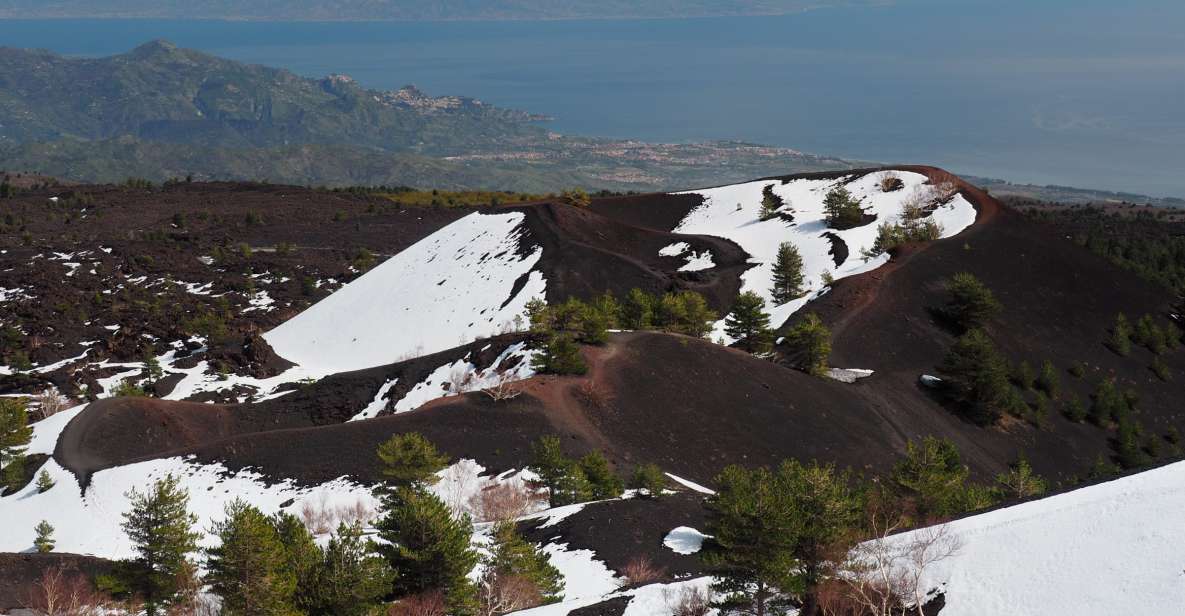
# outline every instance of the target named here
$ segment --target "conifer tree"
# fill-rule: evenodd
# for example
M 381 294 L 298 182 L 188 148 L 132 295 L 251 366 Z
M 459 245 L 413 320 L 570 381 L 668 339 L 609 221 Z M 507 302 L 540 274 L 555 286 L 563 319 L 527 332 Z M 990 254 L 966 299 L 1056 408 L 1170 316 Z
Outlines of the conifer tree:
M 593 302 L 592 307 L 598 311 L 603 318 L 607 328 L 617 328 L 621 326 L 621 318 L 622 306 L 611 292 L 606 291 Z
M 363 616 L 374 613 L 384 596 L 390 592 L 396 574 L 385 559 L 378 555 L 373 544 L 364 540 L 360 524 L 349 525 L 342 523 L 326 545 L 312 590 L 317 598 L 307 613 L 311 616 Z
M 779 247 L 773 268 L 773 284 L 771 295 L 776 304 L 784 304 L 803 295 L 804 291 L 803 261 L 797 248 L 791 242 L 782 242 Z
M 393 436 L 378 446 L 377 454 L 382 464 L 380 473 L 387 484 L 395 487 L 435 483 L 435 474 L 449 465 L 449 458 L 437 450 L 433 443 L 418 433 L 412 432 Z
M 725 320 L 725 330 L 728 335 L 735 339 L 738 347 L 750 353 L 761 353 L 769 350 L 772 339 L 772 333 L 769 328 L 769 316 L 765 312 L 765 304 L 763 299 L 755 293 L 751 292 L 740 293 L 734 303 L 733 310 Z
M 28 416 L 24 400 L 19 398 L 0 398 L 0 474 L 0 479 L 11 480 L 18 472 L 26 450 L 32 436 L 32 429 L 28 424 Z
M 960 454 L 954 444 L 948 440 L 927 436 L 919 442 L 911 441 L 907 443 L 906 455 L 892 468 L 891 479 L 898 490 L 913 501 L 918 523 L 925 523 L 934 518 L 954 515 L 989 505 L 990 501 L 985 500 L 987 494 L 977 486 L 968 485 L 969 469 L 962 463 Z
M 654 317 L 652 303 L 652 298 L 640 289 L 634 288 L 629 291 L 621 307 L 621 326 L 626 329 L 637 330 L 647 329 L 652 326 Z
M 317 576 L 320 572 L 322 564 L 322 553 L 313 536 L 302 521 L 291 513 L 281 511 L 272 517 L 271 522 L 284 548 L 285 563 L 283 567 L 294 575 L 297 582 L 293 602 L 297 610 L 311 614 L 316 613 L 320 599 Z
M 946 282 L 948 300 L 944 310 L 945 315 L 962 329 L 980 328 L 991 318 L 1000 312 L 1001 306 L 990 289 L 970 273 L 962 272 L 956 274 Z
M 476 598 L 476 589 L 467 576 L 478 560 L 478 554 L 469 547 L 472 524 L 467 514 L 456 520 L 446 504 L 434 495 L 420 487 L 399 487 L 384 496 L 384 516 L 374 525 L 384 543 L 378 547 L 380 551 L 397 575 L 393 587 L 395 594 L 400 596 L 438 589 L 445 594 L 450 614 L 467 614 L 472 611 Z
M 652 463 L 648 463 L 639 466 L 635 469 L 633 477 L 631 481 L 631 488 L 645 491 L 645 495 L 651 498 L 656 498 L 662 495 L 663 490 L 667 484 L 667 479 L 665 475 L 658 466 Z
M 483 598 L 498 596 L 497 586 L 506 586 L 510 578 L 525 582 L 529 585 L 532 592 L 518 594 L 527 596 L 518 598 L 518 605 L 503 605 L 501 610 L 484 610 L 495 613 L 512 610 L 518 610 L 562 600 L 563 584 L 563 575 L 550 563 L 548 555 L 536 546 L 522 538 L 518 533 L 513 523 L 499 523 L 494 530 L 490 554 L 485 560 L 485 573 L 481 581 Z
M 1007 365 L 983 331 L 978 329 L 971 329 L 957 339 L 945 357 L 940 369 L 946 387 L 951 396 L 970 420 L 980 425 L 990 425 L 998 420 L 1010 397 L 1011 386 L 1008 380 Z
M 189 496 L 172 474 L 154 483 L 147 492 L 141 493 L 133 489 L 127 495 L 131 502 L 131 510 L 124 514 L 122 528 L 132 542 L 136 557 L 130 564 L 131 579 L 125 580 L 126 586 L 143 598 L 147 615 L 152 616 L 162 612 L 162 608 L 171 603 L 177 592 L 179 574 L 187 563 L 189 554 L 196 550 L 196 541 L 200 535 L 191 529 L 198 519 L 187 510 Z
M 1004 498 L 1021 499 L 1042 495 L 1046 490 L 1046 481 L 1034 472 L 1026 458 L 1021 457 L 1011 466 L 1008 472 L 998 474 L 995 478 Z
M 592 451 L 580 459 L 579 468 L 590 485 L 592 498 L 600 500 L 620 497 L 624 489 L 624 484 L 613 472 L 604 456 L 598 451 Z
M 588 369 L 579 351 L 579 347 L 568 334 L 557 334 L 552 336 L 542 351 L 532 359 L 532 364 L 535 369 L 543 373 L 563 375 L 572 374 L 584 374 Z
M 225 506 L 225 518 L 211 527 L 210 532 L 219 536 L 219 546 L 206 550 L 208 575 L 207 579 L 213 590 L 222 600 L 222 613 L 230 616 L 279 615 L 295 615 L 296 611 L 293 603 L 297 582 L 296 573 L 287 566 L 287 555 L 279 534 L 269 518 L 256 508 L 237 498 Z
M 1119 313 L 1116 318 L 1109 344 L 1113 351 L 1122 356 L 1127 356 L 1131 350 L 1131 344 L 1132 328 L 1127 318 L 1123 313 Z
M 36 486 L 38 490 L 38 493 L 43 493 L 54 487 L 55 483 L 46 470 L 42 470 L 38 475 L 36 482 Z
M 759 219 L 763 221 L 770 220 L 778 215 L 778 211 L 784 204 L 784 200 L 773 191 L 773 183 L 763 188 Z
M 831 349 L 830 332 L 815 313 L 809 313 L 787 333 L 785 344 L 797 367 L 813 375 L 821 376 L 827 373 Z
M 859 224 L 863 220 L 864 212 L 858 200 L 854 199 L 849 191 L 844 186 L 837 186 L 825 195 L 824 204 L 824 210 L 825 218 L 830 226 L 838 228 L 848 228 Z
M 35 526 L 36 536 L 34 540 L 34 547 L 40 553 L 47 553 L 52 551 L 55 545 L 55 541 L 52 536 L 54 529 L 47 521 L 43 520 Z

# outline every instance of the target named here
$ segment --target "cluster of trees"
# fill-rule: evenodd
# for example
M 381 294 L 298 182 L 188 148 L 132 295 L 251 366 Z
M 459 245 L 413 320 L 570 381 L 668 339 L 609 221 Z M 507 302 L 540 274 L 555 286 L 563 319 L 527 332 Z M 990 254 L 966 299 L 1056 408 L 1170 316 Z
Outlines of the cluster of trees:
M 878 233 L 872 247 L 866 249 L 863 256 L 867 259 L 881 255 L 903 244 L 933 241 L 941 237 L 943 230 L 942 226 L 927 215 L 927 205 L 924 195 L 920 194 L 909 197 L 903 204 L 898 221 L 893 223 L 885 222 L 878 226 Z M 895 178 L 900 182 L 900 178 Z
M 602 344 L 607 340 L 607 330 L 618 328 L 638 330 L 655 329 L 704 338 L 711 332 L 711 324 L 717 317 L 701 294 L 691 291 L 668 292 L 661 295 L 651 295 L 635 287 L 620 301 L 609 291 L 587 303 L 573 297 L 562 303 L 551 305 L 537 299 L 528 302 L 526 309 L 531 331 L 548 336 L 548 341 L 542 353 L 535 358 L 535 368 L 541 372 L 559 374 L 584 374 L 586 368 L 575 343 Z
M 598 451 L 593 451 L 578 459 L 568 458 L 564 452 L 559 438 L 555 436 L 544 436 L 534 443 L 531 450 L 532 460 L 529 469 L 539 477 L 542 485 L 548 489 L 550 505 L 554 507 L 593 500 L 599 500 L 619 497 L 624 489 L 624 482 L 614 473 L 605 457 Z
M 816 614 L 824 606 L 832 614 L 864 605 L 870 596 L 867 558 L 844 558 L 856 545 L 867 540 L 881 540 L 897 530 L 941 520 L 969 511 L 985 508 L 1004 498 L 1027 498 L 1044 493 L 1045 483 L 1022 458 L 990 486 L 973 483 L 953 443 L 929 437 L 909 444 L 905 454 L 886 479 L 867 481 L 858 478 L 852 471 L 825 464 L 787 460 L 775 469 L 729 466 L 716 478 L 717 492 L 707 500 L 709 539 L 700 555 L 716 577 L 717 606 L 725 613 L 777 614 L 796 606 L 801 614 Z M 900 587 L 878 589 L 880 599 L 892 602 L 891 608 L 873 613 L 902 613 L 916 595 L 901 596 Z M 851 613 L 868 613 L 860 608 Z
M 127 495 L 132 504 L 121 525 L 134 546 L 134 558 L 118 562 L 111 573 L 97 577 L 99 591 L 127 603 L 128 610 L 147 614 L 198 613 L 205 601 L 200 591 L 206 585 L 221 599 L 221 614 L 360 616 L 386 611 L 391 603 L 391 613 L 493 616 L 561 599 L 561 574 L 549 564 L 546 554 L 517 534 L 512 518 L 498 520 L 485 556 L 471 547 L 472 522 L 468 515 L 455 512 L 429 489 L 449 460 L 419 434 L 398 434 L 382 444 L 377 452 L 382 466 L 382 514 L 367 531 L 360 520 L 342 522 L 326 541 L 319 542 L 301 519 L 284 511 L 270 516 L 238 498 L 226 505 L 223 517 L 207 530 L 219 539 L 213 547 L 198 549 L 197 518 L 188 509 L 189 496 L 176 477 L 166 475 L 143 492 L 134 489 Z M 53 550 L 52 527 L 43 521 L 38 527 L 37 550 Z M 206 574 L 200 577 L 195 559 L 203 555 Z M 475 580 L 468 577 L 480 562 L 483 575 Z
M 1162 327 L 1152 315 L 1146 314 L 1139 318 L 1134 326 L 1130 323 L 1125 314 L 1119 313 L 1116 318 L 1107 343 L 1112 350 L 1123 357 L 1131 353 L 1133 343 L 1143 346 L 1157 356 L 1180 347 L 1182 340 L 1182 332 L 1174 323 L 1168 322 Z

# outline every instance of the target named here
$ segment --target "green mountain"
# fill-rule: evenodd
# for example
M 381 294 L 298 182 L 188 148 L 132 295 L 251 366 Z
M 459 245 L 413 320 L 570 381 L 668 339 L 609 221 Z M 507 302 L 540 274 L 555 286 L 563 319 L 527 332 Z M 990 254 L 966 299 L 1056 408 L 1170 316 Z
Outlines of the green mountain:
M 131 136 L 146 140 L 219 147 L 272 147 L 299 144 L 346 144 L 390 151 L 414 151 L 429 154 L 451 154 L 514 138 L 539 136 L 543 130 L 526 122 L 534 118 L 524 113 L 499 109 L 469 98 L 429 98 L 413 88 L 388 93 L 364 89 L 343 75 L 311 80 L 283 70 L 225 60 L 155 40 L 125 54 L 95 59 L 68 58 L 44 51 L 0 49 L 0 117 L 7 118 L 0 127 L 0 142 L 17 143 L 71 138 L 87 140 Z
M 773 174 L 852 167 L 854 163 L 785 149 L 738 143 L 660 144 L 556 135 L 538 124 L 543 117 L 458 96 L 431 97 L 410 85 L 394 92 L 365 89 L 343 74 L 314 80 L 283 70 L 239 63 L 154 40 L 127 53 L 104 58 L 68 58 L 47 51 L 0 48 L 0 171 L 38 173 L 72 181 L 119 181 L 132 175 L 157 181 L 186 175 L 199 179 L 242 179 L 318 185 L 409 185 L 448 188 L 484 188 L 539 192 L 575 186 L 593 189 L 649 190 L 717 184 Z

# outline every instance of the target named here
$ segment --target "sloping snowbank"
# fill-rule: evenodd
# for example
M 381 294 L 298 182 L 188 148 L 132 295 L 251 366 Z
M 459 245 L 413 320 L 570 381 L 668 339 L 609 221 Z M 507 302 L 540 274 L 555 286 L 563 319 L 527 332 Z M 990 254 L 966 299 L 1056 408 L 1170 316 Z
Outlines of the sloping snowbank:
M 996 614 L 1180 614 L 1185 603 L 1185 478 L 1185 461 L 1124 478 L 952 522 L 947 530 L 962 543 L 957 555 L 940 563 L 927 575 L 926 588 L 945 584 L 947 602 L 941 616 L 974 616 Z M 894 539 L 908 542 L 912 533 Z
M 532 270 L 543 254 L 540 247 L 524 258 L 517 253 L 524 214 L 516 212 L 501 214 L 471 214 L 428 236 L 264 335 L 279 355 L 298 364 L 311 374 L 322 375 L 393 363 L 398 360 L 444 350 L 475 339 L 494 335 L 511 328 L 515 317 L 523 313 L 527 300 L 544 297 L 545 282 L 541 273 Z M 526 284 L 515 291 L 515 283 L 524 276 Z
M 779 180 L 764 180 L 682 193 L 703 195 L 703 204 L 691 211 L 675 229 L 676 233 L 710 235 L 733 240 L 748 253 L 754 266 L 742 274 L 742 291 L 752 291 L 764 298 L 773 324 L 778 326 L 803 305 L 824 291 L 822 277 L 827 272 L 837 279 L 874 269 L 888 261 L 886 255 L 866 260 L 861 254 L 875 243 L 878 225 L 898 220 L 904 202 L 919 191 L 929 191 L 926 176 L 917 173 L 893 171 L 904 182 L 904 187 L 887 193 L 881 189 L 880 182 L 888 172 L 881 171 L 854 178 L 847 176 L 836 179 L 796 179 L 784 184 Z M 781 242 L 794 243 L 802 257 L 806 296 L 777 306 L 771 297 L 772 269 Z M 828 191 L 843 184 L 853 197 L 860 200 L 866 213 L 876 215 L 876 221 L 863 226 L 844 230 L 829 229 L 824 215 L 823 202 Z M 944 237 L 954 236 L 975 221 L 975 208 L 960 194 L 938 209 L 930 217 L 942 225 Z M 763 191 L 768 186 L 785 202 L 782 213 L 792 213 L 795 222 L 788 223 L 778 218 L 759 220 Z M 837 267 L 831 253 L 832 243 L 826 233 L 834 234 L 848 249 L 848 257 Z M 712 338 L 733 341 L 724 333 L 722 319 L 716 325 Z

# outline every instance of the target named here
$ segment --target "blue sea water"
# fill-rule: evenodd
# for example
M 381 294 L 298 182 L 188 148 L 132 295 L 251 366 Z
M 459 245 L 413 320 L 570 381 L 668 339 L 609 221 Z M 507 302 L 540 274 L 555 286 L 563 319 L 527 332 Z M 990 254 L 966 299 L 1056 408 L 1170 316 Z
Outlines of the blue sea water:
M 45 48 L 72 55 L 96 56 L 120 53 L 155 37 L 238 60 L 283 67 L 312 77 L 345 72 L 369 87 L 394 88 L 412 82 L 431 94 L 460 94 L 556 117 L 551 126 L 559 132 L 665 141 L 738 139 L 866 160 L 935 163 L 959 172 L 1030 182 L 1130 191 L 1161 196 L 1185 196 L 1185 3 L 1177 1 L 1021 0 L 917 0 L 896 6 L 820 10 L 780 17 L 530 22 L 329 23 L 117 20 L 56 20 L 0 21 L 0 45 Z

